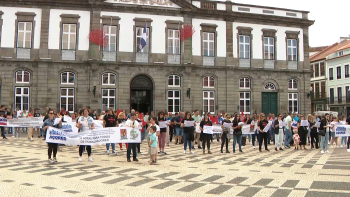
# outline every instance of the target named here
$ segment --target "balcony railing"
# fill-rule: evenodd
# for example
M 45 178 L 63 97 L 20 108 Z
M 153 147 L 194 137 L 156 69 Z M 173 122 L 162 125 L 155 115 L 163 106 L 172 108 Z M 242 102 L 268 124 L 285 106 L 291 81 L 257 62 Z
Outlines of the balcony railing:
M 322 99 L 326 99 L 326 94 L 324 93 L 311 93 L 311 95 L 310 95 L 312 100 Z
M 343 104 L 350 104 L 350 95 L 346 97 L 331 97 L 327 98 L 327 100 L 328 104 L 336 105 Z

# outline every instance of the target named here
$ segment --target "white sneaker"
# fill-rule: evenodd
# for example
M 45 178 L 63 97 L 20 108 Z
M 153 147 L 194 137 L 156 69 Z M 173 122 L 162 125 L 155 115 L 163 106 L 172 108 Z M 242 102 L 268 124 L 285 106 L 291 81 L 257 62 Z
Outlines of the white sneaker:
M 350 149 L 347 149 L 347 152 L 350 152 Z
M 183 154 L 186 154 L 186 150 L 185 151 L 184 149 Z
M 88 160 L 89 162 L 93 162 L 93 161 L 92 157 L 89 157 Z
M 323 149 L 321 152 L 323 155 L 325 153 Z
M 118 153 L 114 150 L 112 150 L 113 155 L 114 154 L 116 154 Z
M 192 154 L 194 154 L 194 151 L 189 152 Z
M 48 162 L 49 164 L 53 164 L 55 162 L 51 159 L 49 159 Z
M 253 146 L 253 149 L 255 149 L 255 146 Z
M 30 141 L 33 141 L 33 138 L 30 138 Z
M 109 150 L 107 150 L 106 155 L 109 155 Z
M 81 162 L 82 162 L 82 157 L 79 157 L 78 161 Z
M 341 145 L 341 148 L 343 148 L 343 145 Z
M 326 153 L 330 153 L 327 149 Z

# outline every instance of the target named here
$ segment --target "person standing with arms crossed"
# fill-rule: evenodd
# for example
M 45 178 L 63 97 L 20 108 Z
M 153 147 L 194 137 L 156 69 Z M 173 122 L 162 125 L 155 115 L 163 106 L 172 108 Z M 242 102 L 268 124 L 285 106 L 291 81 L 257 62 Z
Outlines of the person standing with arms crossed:
M 103 118 L 103 127 L 118 127 L 117 117 L 115 115 L 112 108 L 111 110 L 111 108 L 107 110 L 106 109 L 107 113 Z M 112 145 L 112 152 L 113 154 L 117 154 L 117 152 L 115 150 L 115 143 L 111 143 L 106 143 L 106 147 L 107 151 L 106 154 L 109 155 L 109 150 L 110 144 Z

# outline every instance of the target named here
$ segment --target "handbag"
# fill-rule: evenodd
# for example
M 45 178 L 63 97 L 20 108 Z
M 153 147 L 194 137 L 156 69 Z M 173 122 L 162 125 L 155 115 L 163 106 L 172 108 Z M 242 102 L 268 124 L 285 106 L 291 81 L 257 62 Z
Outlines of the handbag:
M 241 131 L 235 132 L 235 135 L 238 136 L 242 135 L 242 131 L 240 130 Z
M 319 130 L 319 135 L 321 136 L 325 136 L 326 134 L 325 130 Z

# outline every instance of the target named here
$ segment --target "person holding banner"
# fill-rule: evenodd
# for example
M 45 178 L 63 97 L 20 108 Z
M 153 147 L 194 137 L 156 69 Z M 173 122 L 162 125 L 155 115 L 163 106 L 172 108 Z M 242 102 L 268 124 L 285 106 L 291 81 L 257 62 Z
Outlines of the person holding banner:
M 48 112 L 49 118 L 45 120 L 42 130 L 46 132 L 49 127 L 61 128 L 62 126 L 62 121 L 58 122 L 60 123 L 56 125 L 54 125 L 55 120 L 54 116 L 54 112 L 52 110 Z M 47 143 L 48 145 L 48 163 L 53 164 L 51 163 L 57 162 L 56 156 L 57 154 L 58 144 L 56 143 Z M 53 152 L 53 158 L 52 160 L 51 156 Z
M 331 143 L 331 148 L 333 148 L 333 144 L 335 143 L 335 149 L 338 145 L 338 137 L 335 136 L 335 128 L 336 124 L 339 124 L 339 121 L 337 117 L 333 117 L 333 121 L 331 123 L 331 140 L 330 145 Z
M 302 115 L 300 115 L 300 118 L 297 125 L 298 130 L 298 134 L 300 137 L 300 141 L 299 146 L 300 144 L 300 150 L 302 150 L 302 145 L 305 151 L 306 150 L 307 150 L 305 146 L 306 146 L 307 140 L 307 136 L 308 132 L 307 127 L 308 127 L 307 125 L 308 121 L 304 119 L 304 116 Z M 304 123 L 305 122 L 307 123 Z
M 94 128 L 93 118 L 90 115 L 89 117 L 89 112 L 88 108 L 87 108 L 83 110 L 83 116 L 79 117 L 78 121 L 77 122 L 76 127 L 79 128 L 79 132 L 85 131 L 88 130 L 93 130 Z M 79 162 L 82 162 L 82 154 L 85 147 L 88 153 L 88 161 L 93 162 L 91 155 L 92 150 L 91 145 L 79 145 Z
M 269 129 L 266 129 L 266 127 L 269 127 L 269 122 L 268 122 L 264 113 L 261 113 L 259 119 L 259 126 L 258 124 L 260 133 L 259 136 L 260 134 L 259 145 L 259 150 L 261 153 L 262 149 L 261 151 L 262 145 L 263 140 L 264 142 L 265 150 L 268 151 L 269 151 L 269 150 L 267 146 L 268 143 L 267 142 L 268 133 L 267 133 Z
M 160 132 L 158 137 L 159 147 L 159 153 L 164 154 L 166 154 L 165 150 L 164 150 L 166 142 L 166 130 L 168 125 L 167 122 L 166 118 L 164 116 L 164 111 L 163 113 L 162 111 L 158 113 L 158 121 L 160 129 Z
M 190 153 L 193 154 L 195 153 L 192 150 L 192 142 L 194 139 L 194 131 L 196 124 L 194 120 L 191 116 L 191 114 L 190 112 L 186 112 L 184 117 L 182 121 L 181 122 L 181 126 L 183 129 L 184 150 L 184 152 L 182 153 L 186 154 L 187 146 L 188 143 Z
M 103 118 L 103 127 L 117 127 L 119 126 L 117 120 L 117 119 L 113 111 L 114 110 L 110 108 L 110 109 L 105 110 L 107 111 L 107 113 Z M 110 144 L 112 145 L 112 152 L 113 154 L 117 154 L 117 152 L 115 150 L 115 143 L 111 143 L 106 143 L 106 147 L 107 151 L 106 154 L 109 155 L 109 150 Z
M 131 149 L 133 153 L 133 161 L 138 161 L 137 156 L 137 143 L 128 143 L 127 154 L 127 162 L 131 162 L 130 158 L 131 156 Z M 130 119 L 129 119 L 126 121 L 124 126 L 126 127 L 130 127 L 134 129 L 137 129 L 139 127 L 139 123 L 136 119 L 136 115 L 135 113 L 131 113 L 130 115 Z
M 318 149 L 319 147 L 319 138 L 317 129 L 315 119 L 312 115 L 309 121 L 310 127 L 311 146 L 311 149 L 315 149 L 314 148 Z M 315 147 L 314 145 L 315 143 Z
M 200 124 L 202 120 L 202 118 L 199 114 L 199 110 L 195 110 L 194 113 L 194 115 L 192 117 L 197 124 Z M 198 144 L 198 149 L 202 149 L 201 145 L 200 144 L 200 133 L 194 132 L 195 141 L 191 143 Z
M 278 151 L 278 147 L 279 149 L 280 150 L 284 150 L 282 149 L 283 145 L 283 136 L 284 128 L 281 126 L 279 125 L 283 122 L 282 119 L 282 115 L 280 114 L 278 114 L 278 118 L 275 120 L 274 124 L 274 128 L 273 128 L 275 136 L 274 138 L 275 140 L 275 151 Z
M 124 125 L 127 120 L 125 117 L 126 117 L 124 112 L 120 112 L 118 115 L 118 120 L 117 118 L 118 125 Z M 124 150 L 122 148 L 122 143 L 119 143 L 120 149 L 120 150 Z M 125 143 L 126 147 L 127 150 L 128 148 L 128 143 Z
M 326 151 L 326 153 L 331 153 L 328 151 L 328 147 L 329 129 L 329 115 L 327 112 L 321 121 L 321 122 L 319 130 L 319 134 L 321 137 L 320 146 L 321 152 L 323 155 Z
M 254 114 L 256 115 L 253 115 L 253 119 L 254 119 L 251 123 L 251 129 L 254 130 L 254 134 L 252 134 L 252 141 L 253 149 L 255 149 L 255 137 L 257 141 L 259 144 L 259 131 L 258 124 L 259 120 L 258 119 L 258 115 Z
M 212 126 L 212 124 L 207 114 L 204 115 L 204 120 L 201 121 L 200 126 L 201 133 L 200 134 L 200 141 L 202 141 L 203 154 L 205 154 L 205 144 L 207 144 L 208 154 L 212 154 L 210 150 L 210 142 L 212 138 L 212 136 L 211 134 L 203 133 L 204 126 Z
M 232 127 L 234 131 L 233 132 L 234 141 L 233 144 L 233 153 L 235 153 L 236 142 L 238 142 L 239 146 L 239 152 L 243 153 L 242 149 L 241 145 L 242 147 L 242 126 L 241 122 L 240 115 L 236 114 L 234 120 L 233 119 L 233 123 Z
M 223 147 L 226 143 L 226 153 L 230 153 L 228 149 L 228 137 L 230 130 L 230 128 L 226 127 L 224 127 L 224 124 L 227 123 L 231 123 L 230 118 L 230 116 L 227 112 L 224 116 L 225 118 L 222 122 L 222 127 L 221 125 L 222 129 L 221 140 L 222 142 L 221 147 L 221 151 L 219 152 L 223 153 Z
M 347 152 L 350 152 L 350 135 L 347 140 Z M 346 125 L 350 125 L 350 115 L 346 120 Z

